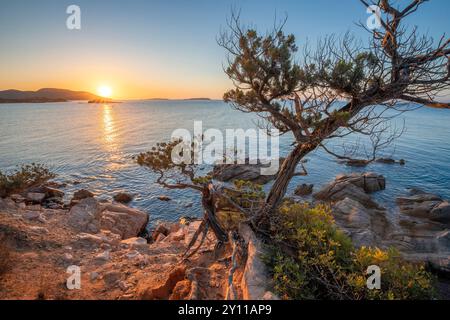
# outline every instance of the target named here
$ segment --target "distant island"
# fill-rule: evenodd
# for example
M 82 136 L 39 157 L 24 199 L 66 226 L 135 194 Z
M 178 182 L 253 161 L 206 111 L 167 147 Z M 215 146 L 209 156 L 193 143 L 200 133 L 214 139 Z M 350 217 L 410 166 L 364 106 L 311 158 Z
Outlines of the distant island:
M 88 103 L 91 104 L 107 104 L 118 103 L 122 103 L 119 101 L 117 101 L 109 99 L 99 98 L 101 99 L 97 99 L 89 100 Z
M 75 91 L 64 89 L 48 88 L 44 88 L 36 91 L 30 91 L 10 90 L 0 91 L 0 103 L 36 103 L 59 102 L 64 102 L 74 100 L 85 100 L 89 101 L 100 100 L 105 100 L 105 99 L 94 94 L 88 92 L 82 91 Z
M 152 98 L 144 99 L 142 100 L 155 101 L 211 101 L 212 99 L 204 97 L 200 97 L 198 98 L 189 98 L 179 99 L 161 98 Z

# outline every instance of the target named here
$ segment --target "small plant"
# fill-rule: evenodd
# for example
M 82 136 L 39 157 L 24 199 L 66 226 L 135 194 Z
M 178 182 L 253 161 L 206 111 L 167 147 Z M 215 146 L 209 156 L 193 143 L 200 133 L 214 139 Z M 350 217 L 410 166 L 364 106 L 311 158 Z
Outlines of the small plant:
M 9 195 L 14 193 L 21 192 L 26 189 L 35 186 L 42 184 L 55 177 L 56 175 L 53 173 L 46 167 L 44 165 L 32 163 L 32 164 L 23 165 L 19 168 L 10 173 L 4 173 L 0 170 L 0 197 L 5 197 Z
M 429 299 L 435 296 L 432 276 L 425 270 L 423 265 L 409 263 L 402 260 L 398 252 L 394 248 L 386 251 L 376 248 L 368 248 L 364 247 L 357 249 L 353 246 L 350 239 L 336 228 L 329 206 L 322 205 L 312 207 L 307 204 L 285 203 L 279 210 L 279 220 L 272 224 L 272 230 L 276 236 L 278 246 L 273 246 L 270 255 L 266 257 L 267 262 L 271 268 L 276 292 L 284 299 Z M 369 290 L 366 284 L 367 278 L 366 271 L 369 265 L 378 265 L 382 271 L 381 290 Z

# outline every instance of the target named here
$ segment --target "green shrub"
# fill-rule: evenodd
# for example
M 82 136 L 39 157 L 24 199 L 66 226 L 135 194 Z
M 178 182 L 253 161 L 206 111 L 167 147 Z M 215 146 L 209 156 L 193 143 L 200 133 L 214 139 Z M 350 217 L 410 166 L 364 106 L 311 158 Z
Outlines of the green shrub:
M 434 297 L 433 279 L 422 265 L 408 263 L 402 260 L 397 251 L 393 249 L 385 251 L 375 248 L 354 248 L 349 238 L 336 228 L 329 206 L 321 205 L 311 207 L 307 204 L 285 203 L 280 209 L 276 219 L 272 224 L 272 231 L 279 245 L 272 246 L 271 254 L 265 258 L 272 271 L 275 289 L 276 293 L 285 299 L 428 299 Z M 369 265 L 378 265 L 381 270 L 381 289 L 368 289 L 366 285 L 367 278 L 366 271 Z
M 26 189 L 35 186 L 42 184 L 55 177 L 55 174 L 51 173 L 48 168 L 42 165 L 33 163 L 28 165 L 23 165 L 19 168 L 9 173 L 4 173 L 0 171 L 0 197 L 5 197 L 11 194 L 21 192 Z

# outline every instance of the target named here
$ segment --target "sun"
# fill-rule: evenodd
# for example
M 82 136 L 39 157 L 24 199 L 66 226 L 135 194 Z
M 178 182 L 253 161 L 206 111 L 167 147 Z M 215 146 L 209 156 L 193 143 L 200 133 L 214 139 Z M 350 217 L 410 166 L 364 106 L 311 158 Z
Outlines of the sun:
M 97 92 L 98 90 L 98 94 L 102 97 L 107 98 L 111 97 L 112 93 L 112 91 L 111 87 L 103 85 L 99 87 L 98 86 Z

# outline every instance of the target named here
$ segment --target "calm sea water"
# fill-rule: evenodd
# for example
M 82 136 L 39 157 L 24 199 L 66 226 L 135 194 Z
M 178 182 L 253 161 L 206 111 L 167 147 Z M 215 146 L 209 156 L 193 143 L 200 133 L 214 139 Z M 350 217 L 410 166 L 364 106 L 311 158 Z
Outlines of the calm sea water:
M 153 223 L 159 220 L 175 220 L 184 215 L 201 215 L 198 195 L 189 191 L 172 191 L 163 189 L 154 183 L 155 176 L 148 170 L 137 165 L 133 158 L 137 153 L 148 150 L 157 142 L 169 140 L 173 129 L 184 128 L 193 131 L 194 121 L 202 120 L 204 128 L 255 128 L 254 116 L 236 111 L 221 101 L 131 101 L 120 104 L 108 105 L 98 105 L 79 102 L 39 104 L 0 104 L 0 171 L 10 170 L 19 164 L 34 162 L 47 164 L 58 176 L 58 181 L 69 183 L 65 189 L 68 197 L 77 189 L 86 188 L 108 199 L 119 191 L 126 191 L 137 195 L 131 205 L 149 212 Z M 351 168 L 338 163 L 333 158 L 322 151 L 316 151 L 308 157 L 308 176 L 295 178 L 290 187 L 290 194 L 299 183 L 314 183 L 316 190 L 339 173 L 373 171 L 384 175 L 387 179 L 387 189 L 374 196 L 387 207 L 395 208 L 394 197 L 405 193 L 407 187 L 418 187 L 450 199 L 450 111 L 424 108 L 403 115 L 395 121 L 406 123 L 406 132 L 385 155 L 408 161 L 405 166 L 374 163 L 365 168 Z M 289 142 L 289 136 L 281 140 L 282 153 L 286 152 Z M 174 199 L 168 202 L 159 201 L 157 197 L 164 194 Z

